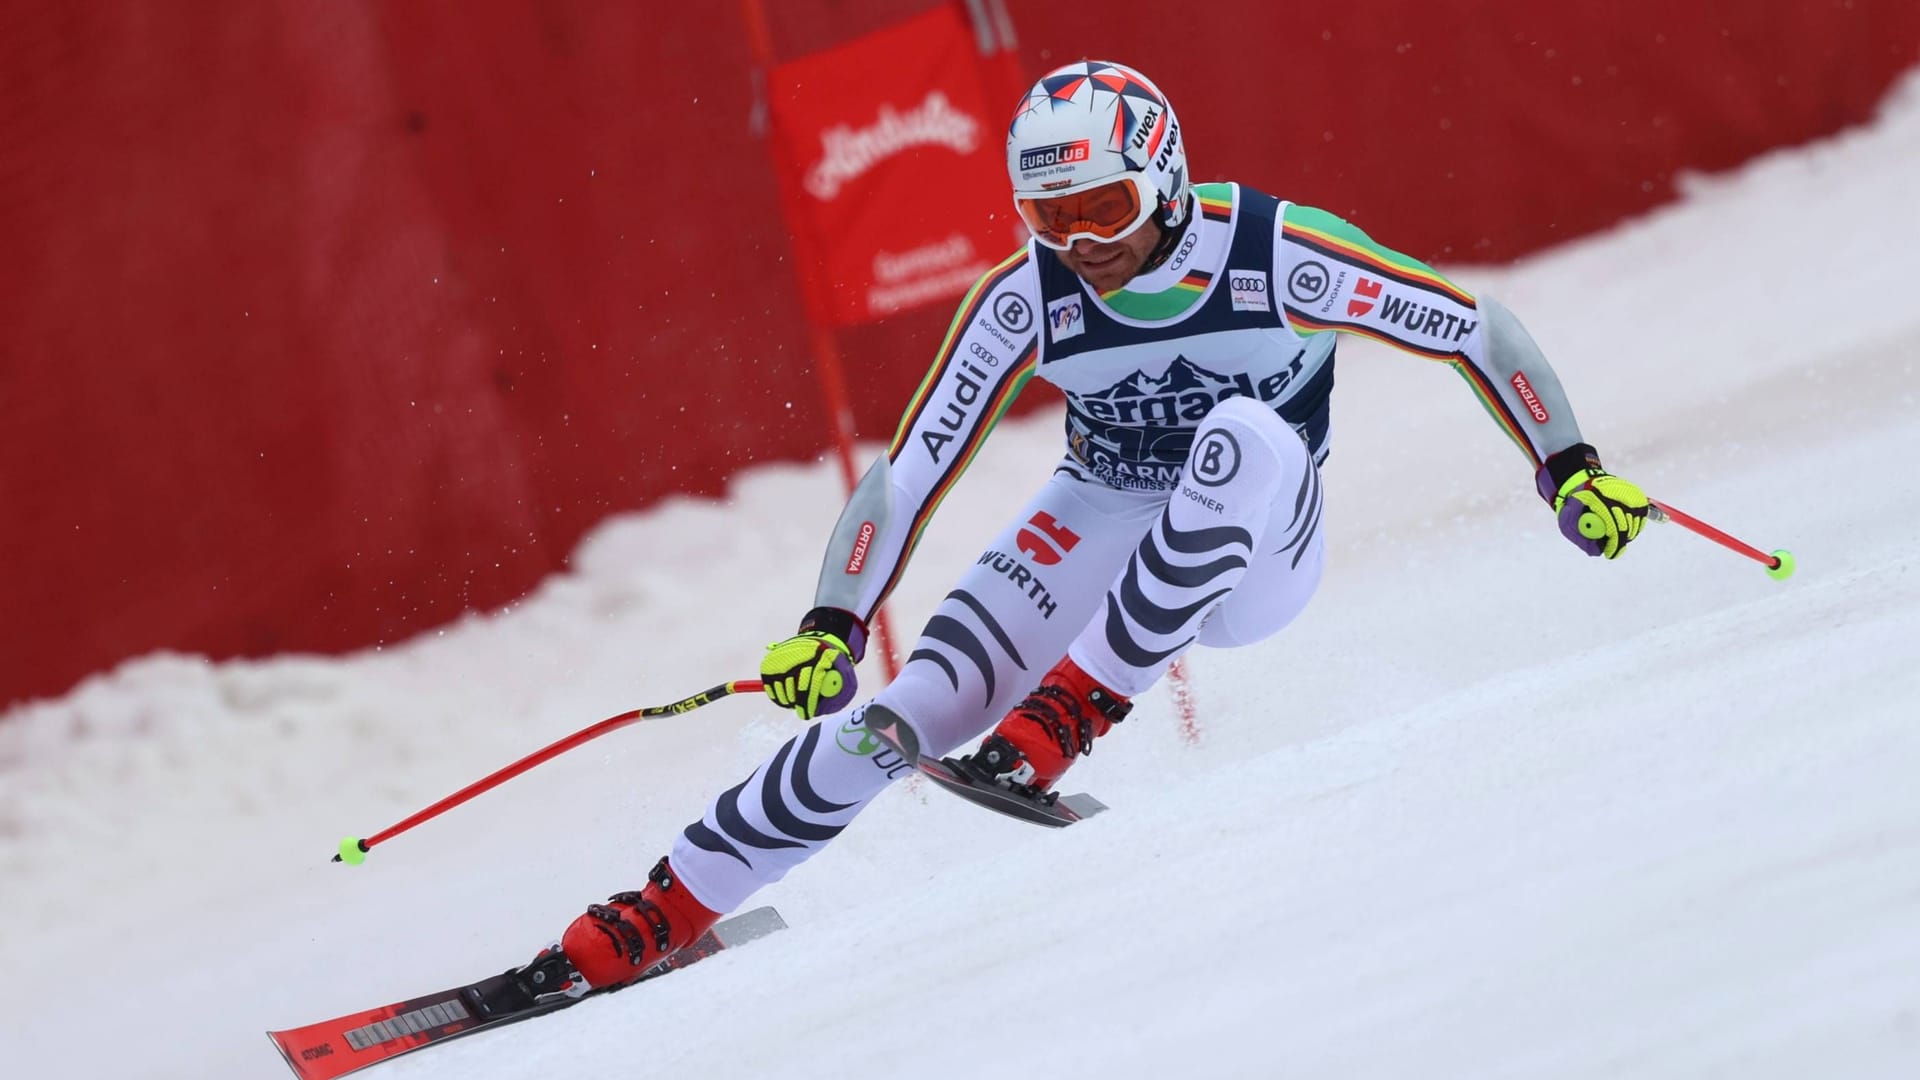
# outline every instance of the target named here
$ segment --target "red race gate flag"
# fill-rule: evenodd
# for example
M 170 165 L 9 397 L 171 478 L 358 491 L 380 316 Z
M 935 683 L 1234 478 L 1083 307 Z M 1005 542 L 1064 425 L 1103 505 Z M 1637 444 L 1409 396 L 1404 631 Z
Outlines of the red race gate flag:
M 972 35 L 952 5 L 942 5 L 916 18 L 770 69 L 768 87 L 785 212 L 792 231 L 811 316 L 819 326 L 850 326 L 958 295 L 1021 242 L 1004 166 L 1005 108 L 988 108 L 987 79 Z

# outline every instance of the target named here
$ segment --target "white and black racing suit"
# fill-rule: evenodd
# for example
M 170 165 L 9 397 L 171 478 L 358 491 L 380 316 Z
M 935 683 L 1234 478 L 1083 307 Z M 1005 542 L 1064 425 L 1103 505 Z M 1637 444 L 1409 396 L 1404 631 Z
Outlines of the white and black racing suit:
M 815 602 L 870 619 L 898 580 L 929 520 L 1026 381 L 1038 375 L 1066 395 L 1066 451 L 1049 478 L 956 584 L 924 628 L 899 676 L 873 698 L 910 723 L 925 753 L 943 755 L 992 727 L 1063 654 L 1117 693 L 1140 694 L 1187 645 L 1239 646 L 1273 635 L 1305 608 L 1322 568 L 1320 465 L 1328 454 L 1337 332 L 1360 334 L 1454 367 L 1534 467 L 1582 438 L 1554 371 L 1512 315 L 1331 215 L 1230 183 L 1197 187 L 1193 219 L 1166 262 L 1110 294 L 1096 295 L 1046 247 L 1031 243 L 987 272 L 967 294 L 888 449 L 851 496 L 829 543 Z M 707 907 L 726 912 L 831 841 L 867 802 L 912 765 L 863 728 L 867 703 L 811 724 L 685 830 L 670 855 L 682 881 Z

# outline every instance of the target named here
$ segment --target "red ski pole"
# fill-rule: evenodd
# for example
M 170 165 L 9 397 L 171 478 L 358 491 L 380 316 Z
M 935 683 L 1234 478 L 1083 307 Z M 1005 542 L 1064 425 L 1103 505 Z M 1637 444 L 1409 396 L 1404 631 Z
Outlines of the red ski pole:
M 1784 581 L 1794 573 L 1795 563 L 1792 553 L 1784 549 L 1777 549 L 1767 554 L 1727 534 L 1660 501 L 1650 499 L 1649 515 L 1656 521 L 1669 521 L 1679 525 L 1765 566 L 1770 577 Z
M 368 838 L 348 837 L 342 841 L 332 861 L 356 865 L 362 863 L 371 848 L 445 812 L 507 781 L 556 756 L 615 730 L 645 719 L 688 712 L 730 695 L 759 692 L 762 688 L 761 680 L 735 680 L 717 686 L 672 704 L 635 709 L 606 719 L 572 734 L 473 783 Z

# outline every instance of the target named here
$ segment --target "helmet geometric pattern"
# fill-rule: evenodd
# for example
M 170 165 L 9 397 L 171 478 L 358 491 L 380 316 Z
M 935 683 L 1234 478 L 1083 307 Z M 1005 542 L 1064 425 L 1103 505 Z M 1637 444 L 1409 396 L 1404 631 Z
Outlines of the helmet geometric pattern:
M 1184 147 L 1178 122 L 1168 101 L 1152 82 L 1132 68 L 1110 62 L 1088 60 L 1065 65 L 1041 77 L 1017 103 L 1008 127 L 1008 167 L 1016 193 L 1033 196 L 1069 191 L 1126 173 L 1140 176 L 1158 199 L 1163 225 L 1176 226 L 1185 216 L 1189 204 Z

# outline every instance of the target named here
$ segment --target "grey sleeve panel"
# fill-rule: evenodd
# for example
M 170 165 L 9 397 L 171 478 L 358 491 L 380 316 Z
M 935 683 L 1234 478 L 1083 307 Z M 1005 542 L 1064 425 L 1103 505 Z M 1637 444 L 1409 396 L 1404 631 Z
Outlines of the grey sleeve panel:
M 1491 297 L 1483 295 L 1476 300 L 1483 321 L 1475 336 L 1481 338 L 1477 351 L 1469 340 L 1466 351 L 1469 362 L 1478 351 L 1490 389 L 1496 393 L 1541 461 L 1555 452 L 1585 441 L 1563 387 L 1541 349 L 1513 313 Z
M 862 478 L 848 500 L 828 542 L 816 592 L 815 605 L 849 610 L 864 621 L 873 614 L 864 608 L 875 574 L 867 573 L 869 557 L 874 556 L 889 537 L 893 506 L 893 489 L 889 459 L 883 452 Z

